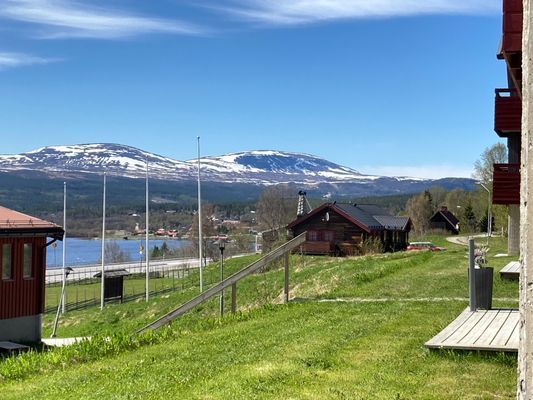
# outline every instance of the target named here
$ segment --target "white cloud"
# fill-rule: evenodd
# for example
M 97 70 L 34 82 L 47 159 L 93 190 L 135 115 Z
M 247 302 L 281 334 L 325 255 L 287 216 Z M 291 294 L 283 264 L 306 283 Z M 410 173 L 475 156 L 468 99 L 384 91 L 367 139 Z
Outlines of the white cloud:
M 404 177 L 412 177 L 419 178 L 436 179 L 454 177 L 471 178 L 473 172 L 472 168 L 452 165 L 421 165 L 417 166 L 370 166 L 358 169 L 363 173 L 374 175 Z
M 434 14 L 482 14 L 499 12 L 501 8 L 501 0 L 233 0 L 233 6 L 223 7 L 224 10 L 245 19 L 276 25 L 286 25 L 301 24 L 340 19 L 393 17 L 413 15 Z
M 47 63 L 59 61 L 58 59 L 43 58 L 20 53 L 4 52 L 0 52 L 0 70 L 8 68 L 11 68 L 23 66 L 27 66 L 37 64 L 47 64 Z
M 111 39 L 127 37 L 141 34 L 156 33 L 163 33 L 197 35 L 206 34 L 203 29 L 195 25 L 180 21 L 145 17 L 100 7 L 86 5 L 74 0 L 0 0 L 0 17 L 26 23 L 39 25 L 41 29 L 39 35 L 44 38 L 90 38 Z

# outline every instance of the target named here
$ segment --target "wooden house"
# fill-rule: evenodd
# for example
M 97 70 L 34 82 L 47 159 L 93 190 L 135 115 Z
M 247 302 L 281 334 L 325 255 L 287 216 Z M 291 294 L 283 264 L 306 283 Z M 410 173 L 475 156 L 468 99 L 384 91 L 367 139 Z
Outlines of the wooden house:
M 459 221 L 456 216 L 447 209 L 447 207 L 443 206 L 431 217 L 430 221 L 430 225 L 432 229 L 439 229 L 447 231 L 453 234 L 459 234 L 460 229 L 459 226 Z
M 0 206 L 0 270 L 0 341 L 31 342 L 39 342 L 41 338 L 41 316 L 44 310 L 45 296 L 46 250 L 47 246 L 54 242 L 63 238 L 63 229 L 59 226 Z M 47 243 L 47 237 L 52 239 Z
M 287 227 L 294 236 L 307 232 L 307 240 L 303 247 L 303 251 L 307 254 L 330 255 L 355 255 L 361 253 L 363 242 L 368 239 L 374 238 L 380 241 L 385 251 L 397 251 L 404 250 L 408 244 L 408 238 L 411 227 L 411 222 L 409 218 L 392 216 L 384 210 L 375 205 L 338 203 L 326 203 L 306 214 L 300 216 Z

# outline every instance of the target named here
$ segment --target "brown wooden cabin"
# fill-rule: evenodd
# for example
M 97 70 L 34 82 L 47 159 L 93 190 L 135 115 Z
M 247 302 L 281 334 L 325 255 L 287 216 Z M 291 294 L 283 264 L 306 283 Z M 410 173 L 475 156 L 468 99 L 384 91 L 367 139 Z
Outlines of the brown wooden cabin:
M 432 229 L 438 229 L 445 230 L 453 234 L 459 234 L 459 221 L 456 216 L 447 209 L 448 208 L 444 206 L 431 217 L 430 221 L 430 225 Z
M 46 250 L 47 246 L 57 240 L 62 240 L 64 231 L 60 226 L 5 208 L 0 206 L 0 317 L 0 341 L 31 342 L 39 342 L 41 338 L 41 316 L 44 310 L 45 294 Z M 53 239 L 47 243 L 48 237 Z
M 403 250 L 407 247 L 409 233 L 412 225 L 409 218 L 392 216 L 384 210 L 375 205 L 336 203 L 326 203 L 290 223 L 287 228 L 296 236 L 307 231 L 307 240 L 302 249 L 305 254 L 326 255 L 354 255 L 361 254 L 363 241 L 370 238 L 379 238 L 386 252 Z

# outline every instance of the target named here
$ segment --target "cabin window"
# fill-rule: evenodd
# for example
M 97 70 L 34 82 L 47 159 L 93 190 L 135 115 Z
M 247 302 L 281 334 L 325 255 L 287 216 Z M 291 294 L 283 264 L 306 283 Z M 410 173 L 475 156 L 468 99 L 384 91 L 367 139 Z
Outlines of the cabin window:
M 332 231 L 323 231 L 323 239 L 324 241 L 333 242 L 335 239 L 335 233 Z
M 32 278 L 33 276 L 33 267 L 32 263 L 33 255 L 33 248 L 31 243 L 24 243 L 23 260 L 23 278 Z
M 2 247 L 2 280 L 13 280 L 12 259 L 11 248 L 12 248 L 11 244 L 3 244 Z
M 318 232 L 316 231 L 308 231 L 307 236 L 307 240 L 310 241 L 318 241 Z

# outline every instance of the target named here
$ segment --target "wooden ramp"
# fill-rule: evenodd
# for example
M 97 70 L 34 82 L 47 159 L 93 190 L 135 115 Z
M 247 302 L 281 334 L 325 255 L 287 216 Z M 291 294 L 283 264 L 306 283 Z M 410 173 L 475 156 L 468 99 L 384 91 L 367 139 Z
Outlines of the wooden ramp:
M 515 261 L 508 263 L 505 267 L 500 270 L 500 277 L 505 279 L 509 279 L 518 280 L 520 275 L 520 262 L 516 261 Z
M 481 350 L 486 351 L 517 352 L 519 340 L 519 311 L 516 309 L 499 309 L 471 311 L 467 308 L 449 325 L 432 339 L 425 343 L 425 346 L 431 349 Z

